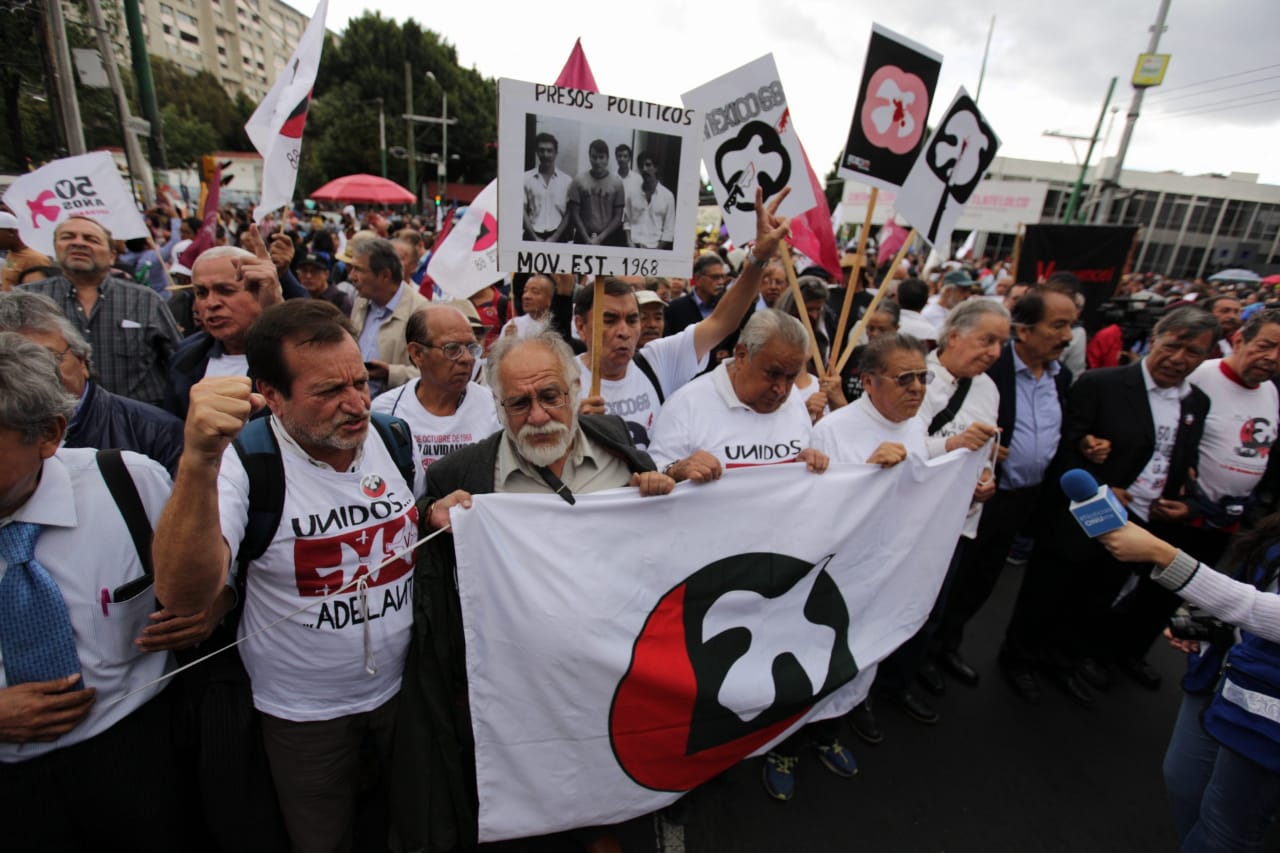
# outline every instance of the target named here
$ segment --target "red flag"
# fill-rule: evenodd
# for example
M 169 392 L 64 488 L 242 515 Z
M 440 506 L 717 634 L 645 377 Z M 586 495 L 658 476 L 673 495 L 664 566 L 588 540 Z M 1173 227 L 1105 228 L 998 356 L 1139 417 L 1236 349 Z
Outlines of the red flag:
M 458 205 L 455 201 L 443 218 L 443 226 L 438 236 L 432 244 L 432 259 L 436 255 L 451 232 L 453 226 Z M 419 293 L 429 300 L 432 300 L 437 285 L 429 272 L 424 271 L 423 278 L 419 285 Z
M 202 225 L 194 238 L 178 259 L 178 263 L 190 269 L 199 255 L 216 244 L 216 232 L 218 224 L 218 213 L 220 193 L 222 182 L 222 163 L 216 163 L 209 182 L 202 214 Z
M 905 241 L 909 231 L 896 223 L 895 217 L 890 217 L 877 234 L 878 252 L 876 259 L 877 266 L 885 264 L 894 258 Z
M 599 92 L 594 76 L 588 63 L 579 38 L 577 39 L 569 57 L 556 80 L 554 85 L 569 87 L 595 93 Z
M 803 215 L 791 219 L 791 243 L 797 250 L 838 279 L 840 275 L 841 268 L 825 194 L 822 185 L 804 153 L 805 164 L 811 186 L 817 204 Z

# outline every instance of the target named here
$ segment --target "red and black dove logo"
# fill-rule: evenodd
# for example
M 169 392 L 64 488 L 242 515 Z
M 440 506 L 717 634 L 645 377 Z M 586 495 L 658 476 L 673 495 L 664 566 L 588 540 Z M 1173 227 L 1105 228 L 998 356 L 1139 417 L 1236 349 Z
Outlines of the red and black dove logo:
M 361 490 L 364 495 L 369 498 L 378 498 L 383 496 L 387 489 L 387 483 L 379 474 L 370 474 L 361 479 Z
M 311 94 L 310 90 L 293 109 L 279 131 L 280 135 L 288 138 L 297 139 L 302 138 L 307 116 Z
M 473 246 L 473 252 L 483 252 L 494 246 L 498 236 L 498 227 L 495 216 L 486 210 L 483 214 L 480 228 Z
M 747 553 L 718 560 L 698 570 L 663 596 L 651 612 L 634 646 L 631 664 L 615 691 L 609 721 L 611 744 L 620 766 L 637 784 L 659 791 L 687 791 L 718 775 L 779 736 L 822 699 L 853 679 L 859 670 L 848 646 L 849 612 L 838 586 L 826 570 L 830 555 L 817 565 L 776 553 Z
M 391 584 L 409 573 L 413 567 L 412 553 L 379 568 L 381 562 L 414 544 L 418 515 L 416 507 L 411 507 L 408 513 L 381 523 L 323 538 L 297 538 L 294 544 L 295 578 L 298 595 L 306 597 L 322 597 L 343 588 L 354 589 L 354 583 L 367 575 L 369 587 Z

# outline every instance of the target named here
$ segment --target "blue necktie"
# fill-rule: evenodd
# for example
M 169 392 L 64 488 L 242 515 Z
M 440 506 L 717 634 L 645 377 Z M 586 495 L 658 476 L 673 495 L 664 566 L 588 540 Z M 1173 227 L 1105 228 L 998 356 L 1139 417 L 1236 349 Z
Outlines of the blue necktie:
M 0 556 L 7 562 L 4 576 L 0 580 L 0 647 L 7 685 L 12 686 L 24 683 L 57 679 L 80 673 L 81 668 L 66 604 L 55 580 L 34 558 L 34 548 L 42 526 L 29 522 L 14 522 L 0 529 Z

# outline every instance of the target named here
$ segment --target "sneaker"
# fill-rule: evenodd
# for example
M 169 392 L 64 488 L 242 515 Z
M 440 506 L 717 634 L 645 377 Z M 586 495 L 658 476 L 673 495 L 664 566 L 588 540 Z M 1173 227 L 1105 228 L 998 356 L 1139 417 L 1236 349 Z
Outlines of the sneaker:
M 858 770 L 856 761 L 850 752 L 844 748 L 837 738 L 825 743 L 815 744 L 821 762 L 830 772 L 843 778 L 849 778 L 857 774 Z
M 884 739 L 873 711 L 870 697 L 853 708 L 849 715 L 850 722 L 856 734 L 867 743 L 874 745 L 881 743 Z
M 780 801 L 789 801 L 794 796 L 795 784 L 794 770 L 799 758 L 792 756 L 785 756 L 775 752 L 769 752 L 766 756 L 763 765 L 763 783 L 766 791 L 770 797 Z

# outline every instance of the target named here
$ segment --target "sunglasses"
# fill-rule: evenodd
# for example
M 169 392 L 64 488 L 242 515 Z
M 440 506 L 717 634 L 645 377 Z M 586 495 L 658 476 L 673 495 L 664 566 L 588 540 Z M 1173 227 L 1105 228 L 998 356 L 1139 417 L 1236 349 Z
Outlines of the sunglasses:
M 880 374 L 886 379 L 905 389 L 910 387 L 914 383 L 918 381 L 921 385 L 927 386 L 934 380 L 935 375 L 932 371 L 927 370 L 906 371 L 892 377 Z

